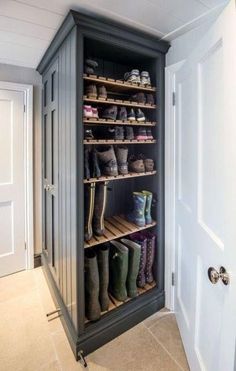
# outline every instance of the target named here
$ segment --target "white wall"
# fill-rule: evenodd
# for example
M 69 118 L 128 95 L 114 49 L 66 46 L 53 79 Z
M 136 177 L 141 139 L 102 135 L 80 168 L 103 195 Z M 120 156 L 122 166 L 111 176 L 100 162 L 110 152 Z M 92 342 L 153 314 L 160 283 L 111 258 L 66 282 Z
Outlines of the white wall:
M 34 227 L 34 238 L 35 244 L 34 249 L 35 253 L 40 253 L 42 244 L 41 219 L 41 151 L 41 76 L 34 69 L 4 64 L 0 64 L 0 81 L 4 81 L 11 82 L 33 85 L 33 98 L 34 102 L 33 109 L 33 119 L 34 141 L 34 154 L 33 152 L 34 160 Z

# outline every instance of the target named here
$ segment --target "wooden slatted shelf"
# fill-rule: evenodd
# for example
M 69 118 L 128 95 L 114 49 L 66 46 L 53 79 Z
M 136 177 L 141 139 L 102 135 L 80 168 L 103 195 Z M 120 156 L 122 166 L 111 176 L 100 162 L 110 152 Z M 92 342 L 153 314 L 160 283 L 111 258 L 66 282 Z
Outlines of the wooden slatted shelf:
M 155 175 L 156 173 L 155 169 L 154 171 L 147 172 L 141 173 L 130 173 L 125 175 L 109 176 L 102 176 L 98 178 L 83 179 L 85 184 L 90 183 L 99 182 L 110 181 L 126 179 L 134 178 L 139 177 Z
M 90 241 L 84 243 L 84 248 L 88 248 L 99 244 L 105 243 L 112 240 L 123 237 L 130 234 L 146 229 L 150 228 L 156 225 L 156 222 L 154 221 L 150 224 L 143 227 L 139 227 L 133 223 L 129 222 L 122 215 L 120 216 L 116 216 L 110 217 L 105 220 L 105 228 L 104 235 L 102 236 L 96 236 L 94 235 Z
M 89 81 L 104 85 L 109 86 L 110 90 L 121 91 L 125 91 L 133 89 L 141 91 L 140 90 L 148 92 L 155 92 L 156 88 L 154 87 L 146 86 L 136 83 L 130 83 L 125 81 L 114 79 L 103 77 L 104 76 L 90 75 L 85 74 L 83 75 L 85 81 Z
M 92 124 L 107 125 L 111 125 L 134 126 L 150 126 L 152 127 L 156 125 L 156 122 L 145 121 L 145 122 L 132 121 L 128 121 L 114 120 L 104 119 L 84 118 L 83 123 L 86 124 Z
M 103 139 L 95 140 L 86 140 L 86 139 L 82 142 L 86 145 L 93 144 L 129 144 L 152 144 L 156 143 L 156 140 L 120 140 Z
M 103 104 L 118 105 L 131 107 L 135 108 L 135 107 L 139 108 L 152 109 L 156 109 L 156 105 L 144 104 L 139 104 L 136 102 L 132 102 L 127 100 L 111 99 L 100 99 L 88 98 L 87 96 L 83 96 L 85 97 L 83 98 L 85 102 L 89 102 L 99 104 Z
M 102 316 L 119 307 L 124 304 L 128 302 L 133 299 L 128 297 L 124 302 L 119 301 L 116 299 L 109 293 L 109 297 L 110 299 L 109 303 L 109 307 L 107 311 L 102 312 L 101 315 Z M 138 288 L 138 296 L 144 294 L 155 287 L 156 287 L 156 283 L 155 281 L 150 284 L 146 284 L 144 288 Z M 86 317 L 85 322 L 85 324 L 91 323 L 90 322 Z

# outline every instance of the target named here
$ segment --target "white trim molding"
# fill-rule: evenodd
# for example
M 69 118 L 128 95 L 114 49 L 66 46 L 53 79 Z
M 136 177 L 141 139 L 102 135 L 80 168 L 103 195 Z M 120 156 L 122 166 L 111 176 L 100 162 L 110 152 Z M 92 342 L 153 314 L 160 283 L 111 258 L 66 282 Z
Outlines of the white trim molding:
M 175 93 L 175 73 L 181 68 L 185 61 L 182 61 L 167 67 L 166 66 L 165 73 L 165 291 L 166 295 L 165 304 L 166 308 L 174 311 L 174 292 L 175 286 L 172 285 L 172 274 L 175 274 L 175 155 L 175 107 L 173 104 L 173 93 Z
M 24 124 L 24 160 L 25 182 L 25 232 L 26 252 L 25 269 L 34 269 L 34 224 L 33 201 L 33 86 L 31 85 L 22 84 L 7 82 L 0 81 L 0 88 L 15 91 L 20 91 L 24 93 L 24 103 L 25 107 Z

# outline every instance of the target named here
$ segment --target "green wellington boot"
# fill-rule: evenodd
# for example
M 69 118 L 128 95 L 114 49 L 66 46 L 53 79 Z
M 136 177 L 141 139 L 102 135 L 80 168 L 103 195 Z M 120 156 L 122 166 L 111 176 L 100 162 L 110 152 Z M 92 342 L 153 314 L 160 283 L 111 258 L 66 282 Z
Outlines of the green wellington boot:
M 120 240 L 129 250 L 129 251 L 128 274 L 126 283 L 127 291 L 129 297 L 132 298 L 138 295 L 137 286 L 136 282 L 139 270 L 140 261 L 141 255 L 141 246 L 137 243 L 133 241 L 124 238 Z
M 151 192 L 144 190 L 143 189 L 142 193 L 147 196 L 146 197 L 145 214 L 145 220 L 146 224 L 151 224 L 152 222 L 151 212 L 152 200 L 153 196 L 152 192 Z
M 110 244 L 110 289 L 111 293 L 117 300 L 121 301 L 125 301 L 127 298 L 127 294 L 126 285 L 128 270 L 128 248 L 120 242 L 115 241 L 111 241 Z
M 104 231 L 104 216 L 107 200 L 107 186 L 108 182 L 101 182 L 96 185 L 95 196 L 94 207 L 93 224 L 93 228 L 94 234 L 98 236 L 102 236 Z
M 84 237 L 85 241 L 89 241 L 92 237 L 93 233 L 92 226 L 92 221 L 94 210 L 95 190 L 95 183 L 91 183 L 90 185 L 86 185 L 84 191 Z
M 101 314 L 101 309 L 99 301 L 99 276 L 97 258 L 95 251 L 89 248 L 85 250 L 85 310 L 86 316 L 88 320 L 95 321 L 99 319 Z
M 109 244 L 105 244 L 100 246 L 97 250 L 97 255 L 99 274 L 99 298 L 102 312 L 108 310 L 109 306 L 108 286 L 109 282 Z

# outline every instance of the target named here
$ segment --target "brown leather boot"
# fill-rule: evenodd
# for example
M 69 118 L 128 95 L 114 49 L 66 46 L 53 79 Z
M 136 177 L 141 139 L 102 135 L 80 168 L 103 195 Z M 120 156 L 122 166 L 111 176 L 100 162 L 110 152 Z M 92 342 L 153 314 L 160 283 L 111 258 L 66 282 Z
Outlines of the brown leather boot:
M 139 159 L 134 156 L 130 156 L 128 166 L 129 164 L 129 171 L 131 172 L 140 173 L 145 172 L 145 168 L 143 159 Z
M 94 234 L 98 236 L 102 236 L 105 228 L 104 225 L 104 215 L 106 206 L 107 198 L 107 186 L 108 182 L 101 182 L 96 185 L 95 196 L 94 207 L 93 224 L 93 228 Z

